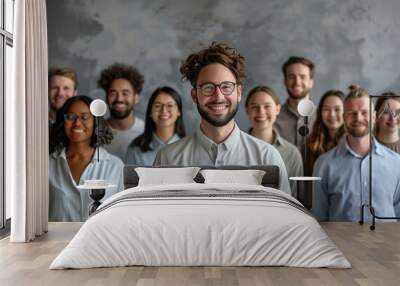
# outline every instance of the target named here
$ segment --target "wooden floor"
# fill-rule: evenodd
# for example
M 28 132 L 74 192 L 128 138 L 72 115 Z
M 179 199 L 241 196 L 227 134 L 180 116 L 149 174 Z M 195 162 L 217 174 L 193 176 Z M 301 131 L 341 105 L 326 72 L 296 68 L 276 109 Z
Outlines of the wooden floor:
M 79 285 L 135 285 L 139 286 L 165 285 L 169 286 L 190 285 L 287 285 L 400 285 L 400 223 L 379 223 L 375 231 L 370 231 L 368 225 L 360 226 L 356 223 L 324 223 L 323 227 L 344 253 L 354 267 L 348 270 L 330 269 L 312 269 L 281 267 L 132 267 L 77 270 L 48 270 L 50 263 L 63 248 L 80 227 L 80 223 L 51 223 L 49 227 L 49 233 L 43 237 L 31 243 L 23 244 L 9 243 L 8 237 L 0 241 L 0 286 L 13 285 L 53 285 L 57 286 L 66 285 L 70 286 Z

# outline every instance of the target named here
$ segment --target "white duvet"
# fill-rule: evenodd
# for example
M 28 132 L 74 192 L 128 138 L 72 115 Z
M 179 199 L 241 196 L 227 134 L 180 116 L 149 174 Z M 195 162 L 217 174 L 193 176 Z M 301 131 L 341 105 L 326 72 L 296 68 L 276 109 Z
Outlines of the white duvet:
M 156 266 L 272 266 L 351 268 L 350 264 L 313 217 L 300 207 L 297 201 L 281 191 L 260 186 L 231 184 L 193 184 L 137 187 L 123 191 L 107 199 L 100 207 L 97 213 L 89 218 L 72 240 L 51 264 L 49 269 L 105 267 L 136 265 Z M 199 196 L 190 196 L 196 192 Z M 170 191 L 173 195 L 166 195 Z

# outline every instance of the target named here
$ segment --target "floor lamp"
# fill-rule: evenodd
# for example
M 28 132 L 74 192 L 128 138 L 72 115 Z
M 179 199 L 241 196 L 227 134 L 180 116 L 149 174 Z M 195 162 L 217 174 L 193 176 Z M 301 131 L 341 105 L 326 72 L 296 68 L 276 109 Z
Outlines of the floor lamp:
M 373 102 L 372 103 L 373 98 L 377 98 L 381 97 L 388 98 L 400 98 L 400 96 L 396 95 L 369 95 L 369 102 L 370 108 L 369 119 L 370 123 L 369 130 L 369 138 L 370 142 L 369 155 L 369 204 L 363 204 L 361 207 L 360 221 L 358 222 L 362 225 L 364 222 L 364 208 L 369 209 L 372 217 L 372 223 L 370 226 L 370 230 L 375 230 L 375 225 L 376 219 L 387 220 L 396 220 L 400 219 L 400 217 L 385 217 L 377 216 L 375 212 L 375 208 L 373 207 L 372 188 L 372 174 L 373 160 L 372 155 L 373 143 L 372 124 Z
M 115 185 L 110 185 L 106 180 L 92 179 L 90 180 L 85 180 L 83 185 L 78 186 L 79 189 L 88 189 L 90 197 L 93 201 L 89 207 L 89 215 L 96 211 L 96 210 L 101 204 L 100 200 L 105 196 L 106 188 L 115 187 Z M 99 117 L 104 116 L 107 110 L 107 105 L 103 100 L 97 99 L 91 102 L 90 107 L 90 111 L 96 120 L 96 128 L 97 146 L 96 151 L 97 163 L 99 163 L 99 151 L 100 147 L 99 132 Z
M 297 199 L 308 209 L 312 209 L 313 185 L 315 181 L 320 181 L 321 177 L 303 176 L 301 177 L 290 177 L 289 179 L 297 182 Z M 299 134 L 305 138 L 304 142 L 304 156 L 303 160 L 306 161 L 307 159 L 307 137 L 310 131 L 308 119 L 314 114 L 316 108 L 314 104 L 311 100 L 306 98 L 301 100 L 298 105 L 297 110 L 300 115 L 304 117 L 304 124 L 298 130 Z

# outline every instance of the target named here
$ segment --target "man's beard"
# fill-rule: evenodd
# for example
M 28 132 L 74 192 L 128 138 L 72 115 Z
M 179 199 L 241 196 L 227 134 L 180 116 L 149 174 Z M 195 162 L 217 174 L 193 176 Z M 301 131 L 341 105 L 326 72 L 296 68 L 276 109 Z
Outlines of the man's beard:
M 216 127 L 222 127 L 226 125 L 233 119 L 236 114 L 238 110 L 238 104 L 236 104 L 236 106 L 233 111 L 229 112 L 224 118 L 218 120 L 211 117 L 206 111 L 201 108 L 198 102 L 196 103 L 198 111 L 202 118 L 212 125 Z
M 133 106 L 132 106 L 126 110 L 124 111 L 117 111 L 110 106 L 110 113 L 111 117 L 119 120 L 127 118 L 132 112 L 133 110 Z
M 365 136 L 369 134 L 369 125 L 362 131 L 358 131 L 356 128 L 345 126 L 345 129 L 347 133 L 356 138 L 360 138 Z
M 311 89 L 310 88 L 306 88 L 299 96 L 295 95 L 294 95 L 290 92 L 288 88 L 286 88 L 288 94 L 290 98 L 298 100 L 304 99 L 309 94 Z

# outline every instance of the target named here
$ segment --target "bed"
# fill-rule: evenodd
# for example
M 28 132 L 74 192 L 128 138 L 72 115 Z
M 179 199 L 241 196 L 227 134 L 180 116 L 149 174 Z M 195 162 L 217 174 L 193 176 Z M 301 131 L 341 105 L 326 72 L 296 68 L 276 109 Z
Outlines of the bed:
M 275 166 L 224 166 L 217 169 L 240 171 L 237 177 L 251 169 L 264 171 L 260 185 L 235 183 L 204 182 L 204 176 L 198 172 L 192 183 L 139 185 L 139 177 L 134 166 L 126 166 L 124 172 L 125 191 L 118 193 L 104 201 L 97 211 L 87 220 L 72 240 L 50 265 L 50 269 L 113 267 L 134 265 L 155 266 L 273 266 L 351 268 L 350 264 L 312 216 L 297 200 L 276 188 L 279 184 L 279 169 Z M 202 166 L 201 171 L 215 169 L 215 167 Z M 153 175 L 152 180 L 157 180 Z

